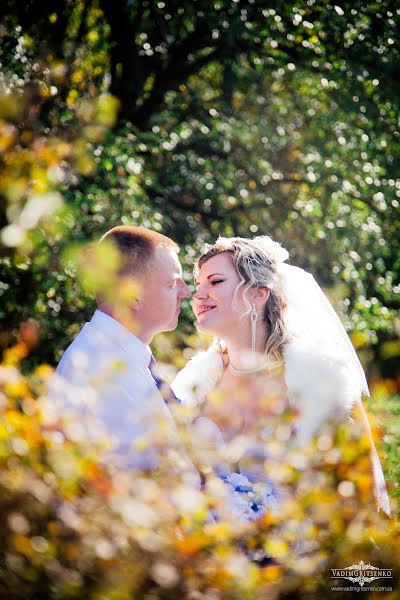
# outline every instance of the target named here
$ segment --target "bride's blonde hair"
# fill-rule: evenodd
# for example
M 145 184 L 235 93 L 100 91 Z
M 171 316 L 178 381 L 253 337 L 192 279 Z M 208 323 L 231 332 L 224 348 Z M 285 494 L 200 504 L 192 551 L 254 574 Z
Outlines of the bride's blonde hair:
M 274 241 L 269 236 L 258 236 L 252 239 L 237 237 L 228 238 L 219 237 L 214 245 L 206 245 L 203 253 L 197 261 L 194 270 L 196 276 L 203 265 L 211 258 L 221 253 L 227 253 L 231 255 L 234 265 L 241 280 L 235 292 L 233 303 L 235 304 L 236 296 L 239 290 L 243 286 L 243 297 L 247 309 L 243 316 L 249 314 L 251 310 L 251 304 L 246 294 L 251 288 L 266 287 L 271 291 L 264 309 L 263 320 L 266 326 L 268 337 L 265 352 L 276 366 L 282 364 L 284 347 L 290 339 L 283 318 L 286 302 L 281 286 L 278 270 L 279 265 L 289 257 L 289 253 L 279 243 Z

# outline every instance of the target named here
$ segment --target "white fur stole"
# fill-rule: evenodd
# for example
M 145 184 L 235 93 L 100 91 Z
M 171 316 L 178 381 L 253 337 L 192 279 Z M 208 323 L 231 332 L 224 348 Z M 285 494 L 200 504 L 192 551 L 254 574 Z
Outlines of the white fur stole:
M 352 406 L 358 399 L 358 391 L 354 386 L 345 365 L 326 357 L 320 356 L 315 351 L 292 342 L 288 347 L 285 356 L 285 381 L 287 385 L 289 404 L 300 412 L 299 417 L 297 435 L 299 442 L 306 443 L 325 421 L 331 417 L 341 417 L 350 412 Z M 172 385 L 174 391 L 184 405 L 195 406 L 201 404 L 207 395 L 216 385 L 222 374 L 223 366 L 221 355 L 215 348 L 211 348 L 193 357 L 177 375 Z

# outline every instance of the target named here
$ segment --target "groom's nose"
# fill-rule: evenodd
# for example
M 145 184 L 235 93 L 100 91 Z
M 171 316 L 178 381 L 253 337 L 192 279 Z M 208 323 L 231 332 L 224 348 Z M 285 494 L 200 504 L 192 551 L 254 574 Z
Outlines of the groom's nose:
M 183 280 L 182 280 L 179 292 L 179 297 L 181 298 L 185 298 L 190 296 L 190 292 L 189 288 Z

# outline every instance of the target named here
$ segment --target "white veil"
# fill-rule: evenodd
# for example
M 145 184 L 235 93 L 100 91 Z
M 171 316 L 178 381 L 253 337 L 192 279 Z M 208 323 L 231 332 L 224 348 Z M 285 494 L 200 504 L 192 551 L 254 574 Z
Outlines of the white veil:
M 284 320 L 291 339 L 285 351 L 285 367 L 288 389 L 295 390 L 301 377 L 310 377 L 303 387 L 303 393 L 298 395 L 304 395 L 304 388 L 309 399 L 308 409 L 310 417 L 324 412 L 324 401 L 330 402 L 329 397 L 342 393 L 344 398 L 338 399 L 345 412 L 358 403 L 362 416 L 371 445 L 371 454 L 373 469 L 375 493 L 379 509 L 390 515 L 390 507 L 381 465 L 373 440 L 370 426 L 361 400 L 363 395 L 370 395 L 364 372 L 356 353 L 347 334 L 336 313 L 313 276 L 302 269 L 281 262 L 278 267 L 281 285 L 287 304 Z M 315 371 L 310 374 L 299 374 L 299 354 L 315 357 Z M 335 377 L 340 377 L 340 386 L 335 390 L 335 379 L 330 378 L 331 374 Z M 327 393 L 321 395 L 321 389 Z

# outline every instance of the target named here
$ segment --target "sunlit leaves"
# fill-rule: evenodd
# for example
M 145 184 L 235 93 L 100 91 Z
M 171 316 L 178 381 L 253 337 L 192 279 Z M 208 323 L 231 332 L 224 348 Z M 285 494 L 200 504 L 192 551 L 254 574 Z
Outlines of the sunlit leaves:
M 315 439 L 315 445 L 302 452 L 282 439 L 288 462 L 277 464 L 275 474 L 291 490 L 278 513 L 268 513 L 254 524 L 240 524 L 225 511 L 218 523 L 207 517 L 209 508 L 220 509 L 222 482 L 210 481 L 206 491 L 194 490 L 173 477 L 171 465 L 164 480 L 160 472 L 140 473 L 110 469 L 99 463 L 99 450 L 84 438 L 74 439 L 74 427 L 47 419 L 46 397 L 37 398 L 29 378 L 22 378 L 25 388 L 16 399 L 7 389 L 15 375 L 2 363 L 0 373 L 2 423 L 0 427 L 1 497 L 0 505 L 3 527 L 1 555 L 4 575 L 1 584 L 17 598 L 26 598 L 26 590 L 39 590 L 49 598 L 56 593 L 65 598 L 87 597 L 113 592 L 140 598 L 150 592 L 154 598 L 164 598 L 166 593 L 185 598 L 207 594 L 209 589 L 227 599 L 264 597 L 273 594 L 279 598 L 306 588 L 308 593 L 319 593 L 319 577 L 324 581 L 331 576 L 330 569 L 347 564 L 350 556 L 361 556 L 388 569 L 394 568 L 398 560 L 398 526 L 378 518 L 372 505 L 370 467 L 368 458 L 369 446 L 356 430 L 352 434 L 346 427 L 337 432 L 327 430 Z M 256 561 L 266 552 L 278 562 L 265 568 Z M 272 457 L 265 466 L 269 470 L 274 461 Z M 47 367 L 37 375 L 47 377 Z M 388 435 L 397 435 L 394 426 Z M 279 448 L 279 435 L 273 443 Z

